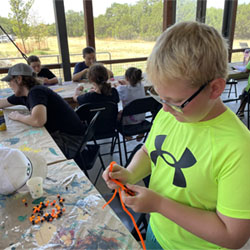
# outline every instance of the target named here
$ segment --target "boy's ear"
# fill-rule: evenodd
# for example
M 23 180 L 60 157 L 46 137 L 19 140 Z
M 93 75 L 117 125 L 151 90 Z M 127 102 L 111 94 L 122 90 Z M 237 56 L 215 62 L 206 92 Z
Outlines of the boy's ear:
M 17 76 L 16 80 L 17 78 L 17 83 L 20 85 L 22 81 L 22 76 Z
M 221 96 L 221 95 L 225 88 L 226 82 L 224 79 L 220 78 L 213 80 L 210 84 L 210 97 L 211 99 L 215 99 Z

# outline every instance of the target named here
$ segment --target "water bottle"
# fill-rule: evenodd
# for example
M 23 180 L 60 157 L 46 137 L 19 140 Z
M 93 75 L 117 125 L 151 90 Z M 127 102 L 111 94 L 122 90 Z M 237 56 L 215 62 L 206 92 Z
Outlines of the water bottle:
M 0 131 L 5 131 L 6 129 L 6 125 L 3 111 L 4 110 L 0 109 Z

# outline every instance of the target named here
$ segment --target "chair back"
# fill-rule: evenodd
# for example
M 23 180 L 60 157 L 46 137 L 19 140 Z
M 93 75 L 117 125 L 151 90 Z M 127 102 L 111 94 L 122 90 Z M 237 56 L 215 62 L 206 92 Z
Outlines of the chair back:
M 110 102 L 105 102 L 101 103 L 89 103 L 81 105 L 76 111 L 76 112 L 82 121 L 86 122 L 88 124 L 92 119 L 96 113 L 96 112 L 101 111 L 99 116 L 98 117 L 96 122 L 95 135 L 95 139 L 102 139 L 106 138 L 111 137 L 114 135 L 116 128 L 118 111 L 118 107 L 116 103 Z
M 77 153 L 82 152 L 86 146 L 87 142 L 92 140 L 94 138 L 96 127 L 96 122 L 98 118 L 101 113 L 101 111 L 97 111 L 92 119 L 88 125 L 86 129 L 85 133 L 83 137 L 81 146 L 78 151 Z
M 132 101 L 129 103 L 123 108 L 122 117 L 127 116 L 129 116 L 144 113 L 151 112 L 153 119 L 162 106 L 161 104 L 156 101 L 153 97 L 145 97 L 143 98 L 137 99 Z

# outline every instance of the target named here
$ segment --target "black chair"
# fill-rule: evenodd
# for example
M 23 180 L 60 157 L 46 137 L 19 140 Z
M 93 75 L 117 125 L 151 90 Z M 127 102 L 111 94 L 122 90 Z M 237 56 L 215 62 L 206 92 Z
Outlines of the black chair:
M 109 205 L 116 214 L 127 228 L 137 241 L 140 241 L 139 237 L 137 233 L 133 223 L 131 219 L 128 215 L 123 209 L 120 200 L 119 194 L 117 192 L 117 194 L 113 200 Z M 139 229 L 144 239 L 145 239 L 148 223 L 148 221 L 147 214 L 143 213 L 137 213 L 132 210 L 133 209 L 127 208 L 130 213 L 132 214 Z M 125 166 L 129 166 L 128 165 L 137 151 L 140 149 L 143 144 L 138 144 L 133 150 Z M 103 196 L 106 201 L 110 200 L 113 195 L 113 193 L 108 193 L 110 194 L 104 194 Z M 143 179 L 145 186 L 148 187 L 149 179 L 151 177 L 147 177 Z
M 228 98 L 230 97 L 231 93 L 234 93 L 235 94 L 235 98 L 237 98 L 237 87 L 238 81 L 233 79 L 229 79 L 226 83 L 226 85 L 229 85 L 229 88 L 225 89 L 224 92 L 224 93 L 228 93 Z M 234 91 L 232 91 L 232 87 L 234 86 Z
M 125 137 L 129 137 L 140 134 L 144 134 L 144 138 L 143 143 L 146 139 L 149 132 L 151 128 L 152 122 L 157 113 L 162 106 L 161 104 L 156 101 L 153 97 L 146 97 L 144 98 L 137 99 L 133 101 L 132 101 L 126 105 L 123 109 L 121 117 L 121 120 L 119 121 L 118 128 L 119 133 L 123 136 L 123 141 L 126 160 L 127 162 L 128 160 L 128 156 L 126 155 L 130 152 L 127 152 L 126 141 Z M 140 123 L 131 125 L 123 125 L 123 120 L 125 117 L 144 113 L 147 114 L 146 115 L 146 119 Z M 149 115 L 147 115 L 148 113 L 149 111 Z
M 98 179 L 101 172 L 101 170 L 105 171 L 105 166 L 103 161 L 100 155 L 100 147 L 96 142 L 94 138 L 95 130 L 96 123 L 97 119 L 101 113 L 101 111 L 98 111 L 93 118 L 89 124 L 87 128 L 83 137 L 82 143 L 74 159 L 78 165 L 88 178 L 90 179 L 88 172 L 88 170 L 92 169 L 95 163 L 97 158 L 99 157 L 101 163 L 101 167 L 98 172 L 96 179 L 93 183 L 95 185 Z M 91 140 L 93 140 L 94 144 L 86 144 Z
M 81 105 L 76 111 L 76 112 L 82 121 L 84 121 L 88 124 L 96 113 L 96 112 L 101 111 L 101 112 L 97 119 L 96 124 L 95 134 L 95 138 L 97 141 L 105 139 L 112 138 L 111 142 L 104 142 L 102 143 L 98 142 L 99 145 L 111 144 L 110 153 L 104 153 L 100 155 L 104 156 L 102 155 L 109 155 L 107 154 L 113 155 L 113 153 L 119 153 L 120 161 L 121 166 L 122 164 L 122 156 L 121 151 L 119 134 L 117 130 L 117 123 L 118 107 L 116 103 L 110 102 L 105 102 L 101 103 L 89 103 Z M 118 151 L 114 151 L 116 143 L 118 144 Z
M 240 100 L 241 102 L 241 104 L 236 112 L 236 114 L 237 116 L 240 112 L 243 106 L 245 105 L 247 106 L 246 110 L 243 111 L 246 112 L 247 112 L 247 126 L 249 130 L 250 128 L 250 88 L 247 93 L 248 94 L 244 96 L 243 98 L 241 94 L 239 97 L 240 98 L 232 99 L 223 100 L 223 103 L 226 103 L 236 101 L 236 102 Z

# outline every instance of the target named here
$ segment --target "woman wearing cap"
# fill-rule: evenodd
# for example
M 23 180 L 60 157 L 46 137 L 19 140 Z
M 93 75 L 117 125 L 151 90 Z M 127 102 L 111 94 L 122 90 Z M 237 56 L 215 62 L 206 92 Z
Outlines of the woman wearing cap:
M 8 75 L 1 80 L 8 82 L 15 94 L 5 99 L 0 99 L 0 108 L 16 105 L 24 105 L 31 111 L 30 115 L 24 115 L 16 111 L 10 113 L 8 118 L 36 127 L 40 127 L 45 126 L 48 131 L 62 151 L 68 159 L 76 157 L 74 156 L 79 147 L 85 129 L 80 120 L 72 108 L 56 93 L 52 90 L 39 84 L 31 67 L 23 63 L 19 63 L 11 67 L 8 72 Z

